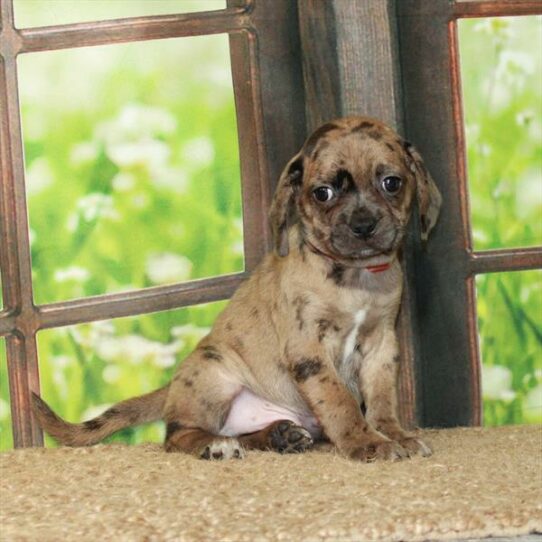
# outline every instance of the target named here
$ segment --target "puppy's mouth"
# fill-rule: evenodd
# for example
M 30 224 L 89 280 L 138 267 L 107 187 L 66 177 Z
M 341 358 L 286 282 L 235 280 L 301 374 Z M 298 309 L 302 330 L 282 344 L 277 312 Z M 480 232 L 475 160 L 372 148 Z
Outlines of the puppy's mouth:
M 335 227 L 332 231 L 328 241 L 323 247 L 318 247 L 323 253 L 336 260 L 355 267 L 364 267 L 368 265 L 376 265 L 389 261 L 397 249 L 400 242 L 400 230 L 394 227 L 387 227 L 377 232 L 369 238 L 365 239 L 361 239 L 355 236 L 347 225 L 343 224 Z

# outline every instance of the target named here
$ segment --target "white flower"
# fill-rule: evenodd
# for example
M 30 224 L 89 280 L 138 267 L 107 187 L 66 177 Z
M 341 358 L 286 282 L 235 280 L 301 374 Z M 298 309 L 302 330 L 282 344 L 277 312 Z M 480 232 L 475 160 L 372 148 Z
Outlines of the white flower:
M 515 392 L 511 389 L 512 379 L 512 375 L 509 369 L 500 365 L 488 366 L 483 365 L 482 374 L 482 394 L 484 399 L 491 400 L 502 400 L 508 402 L 512 401 L 515 397 Z
M 171 329 L 171 335 L 176 338 L 179 338 L 185 340 L 189 340 L 191 339 L 198 342 L 210 333 L 210 327 L 200 327 L 193 324 L 184 324 L 186 325 L 176 326 Z
M 32 161 L 25 175 L 25 181 L 27 192 L 30 196 L 37 195 L 52 184 L 54 180 L 53 172 L 48 159 L 43 156 Z
M 145 166 L 149 168 L 157 167 L 167 162 L 170 155 L 170 149 L 168 145 L 161 141 L 155 139 L 148 138 L 132 142 L 119 142 L 108 144 L 106 148 L 106 152 L 111 161 L 120 167 L 129 167 L 138 165 Z
M 542 210 L 542 185 L 540 177 L 540 172 L 534 169 L 528 171 L 515 185 L 515 195 L 516 213 L 519 218 L 526 219 L 530 217 L 541 216 Z
M 89 324 L 89 335 L 93 341 L 97 340 L 103 337 L 108 337 L 113 336 L 115 332 L 115 328 L 114 324 L 110 321 L 97 321 Z
M 113 198 L 109 195 L 101 193 L 90 193 L 80 198 L 77 203 L 76 208 L 76 212 L 71 214 L 68 218 L 67 228 L 71 231 L 75 231 L 79 225 L 80 219 L 88 223 L 101 218 L 114 219 L 118 219 L 118 214 L 113 205 Z
M 118 381 L 121 375 L 121 371 L 118 365 L 114 364 L 108 364 L 102 372 L 102 377 L 104 381 L 110 384 L 114 383 Z
M 528 423 L 542 423 L 542 384 L 538 384 L 535 388 L 531 389 L 525 397 L 522 406 L 522 412 L 524 420 Z
M 10 409 L 9 405 L 4 399 L 0 398 L 0 420 L 4 420 L 8 418 L 10 414 Z
M 159 367 L 165 368 L 173 366 L 176 360 L 175 356 L 183 346 L 183 341 L 175 341 L 169 344 L 165 344 L 150 340 L 138 335 L 131 334 L 119 337 L 105 337 L 96 342 L 94 346 L 97 353 L 102 359 L 110 363 L 119 362 L 128 362 L 135 365 L 139 365 L 145 362 L 149 362 Z
M 232 244 L 231 249 L 232 254 L 236 256 L 244 256 L 244 244 L 242 240 L 238 241 L 236 241 Z
M 169 146 L 159 138 L 176 132 L 177 124 L 175 118 L 167 111 L 159 108 L 146 106 L 141 104 L 129 104 L 122 109 L 116 118 L 100 124 L 95 131 L 95 138 L 104 142 L 107 156 L 119 167 L 125 167 L 142 166 L 150 169 L 162 166 L 167 162 L 171 154 Z
M 36 233 L 34 229 L 30 228 L 29 228 L 28 232 L 29 238 L 29 243 L 31 247 L 32 247 L 36 240 Z
M 106 403 L 104 404 L 92 406 L 86 409 L 81 416 L 82 420 L 89 420 L 101 415 L 109 408 L 112 406 L 111 403 Z
M 90 278 L 90 274 L 88 270 L 81 267 L 75 266 L 71 266 L 66 268 L 56 270 L 54 274 L 54 278 L 56 282 L 61 283 L 70 281 L 81 282 L 85 282 Z
M 115 328 L 111 321 L 96 321 L 87 325 L 79 326 L 71 326 L 67 328 L 60 328 L 58 329 L 67 332 L 75 342 L 80 345 L 94 350 L 94 345 L 98 342 L 105 338 L 114 336 Z
M 509 50 L 503 50 L 500 56 L 498 65 L 496 69 L 498 76 L 504 77 L 513 82 L 513 78 L 519 73 L 531 74 L 535 73 L 535 63 L 533 55 L 525 52 Z
M 469 141 L 469 143 L 471 143 L 475 141 L 479 138 L 480 134 L 480 125 L 476 123 L 466 123 L 465 128 L 465 130 L 466 136 Z
M 487 233 L 484 230 L 477 228 L 472 227 L 472 234 L 473 240 L 477 243 L 483 244 L 487 243 L 488 239 Z
M 51 365 L 55 368 L 61 369 L 65 368 L 71 364 L 72 360 L 69 356 L 65 355 L 55 355 L 57 356 L 52 356 L 51 361 Z
M 175 118 L 166 110 L 159 108 L 135 103 L 124 106 L 117 118 L 113 122 L 112 128 L 118 131 L 125 137 L 137 138 L 143 135 L 167 135 L 171 134 L 176 130 L 177 126 Z
M 183 150 L 183 156 L 187 162 L 196 167 L 205 167 L 211 164 L 215 156 L 215 151 L 213 143 L 210 138 L 204 136 L 202 137 L 194 138 L 184 145 Z
M 206 68 L 203 66 L 200 73 L 198 74 L 201 78 L 209 87 L 213 89 L 211 106 L 218 105 L 232 100 L 232 76 L 231 69 L 224 63 L 222 68 L 220 65 L 213 65 Z
M 52 380 L 58 393 L 63 397 L 65 397 L 68 389 L 67 384 L 67 380 L 65 372 L 62 370 L 57 368 L 52 371 Z
M 136 103 L 132 103 L 124 106 L 120 111 L 117 116 L 107 121 L 100 123 L 95 130 L 95 135 L 98 139 L 109 142 L 116 141 L 135 141 L 139 139 L 151 136 L 162 136 L 169 135 L 175 132 L 177 125 L 176 119 L 166 110 L 159 108 Z
M 232 245 L 231 250 L 234 255 L 240 256 L 244 256 L 244 244 L 243 237 L 244 233 L 243 224 L 242 218 L 236 218 L 233 222 L 235 234 L 237 238 Z
M 113 198 L 109 195 L 98 193 L 91 193 L 79 199 L 77 207 L 81 215 L 86 222 L 90 222 L 98 218 L 104 217 L 107 218 L 117 218 L 118 216 L 113 206 Z
M 184 256 L 172 253 L 152 253 L 147 257 L 146 264 L 146 273 L 151 282 L 155 284 L 168 284 L 185 281 L 190 277 L 192 266 L 192 262 Z
M 70 162 L 74 165 L 85 164 L 93 161 L 97 158 L 98 154 L 98 149 L 95 143 L 87 141 L 74 145 L 71 151 L 70 156 Z
M 479 152 L 481 156 L 487 157 L 488 156 L 492 153 L 492 149 L 490 145 L 486 143 L 480 143 L 478 146 L 478 152 Z
M 150 173 L 150 180 L 156 187 L 161 188 L 169 189 L 181 194 L 185 192 L 188 184 L 188 178 L 186 173 L 183 169 L 164 166 L 160 166 L 153 169 Z
M 112 180 L 112 185 L 113 189 L 119 192 L 126 192 L 131 190 L 135 185 L 135 176 L 127 172 L 120 172 L 116 174 Z
M 503 180 L 498 183 L 494 190 L 490 193 L 494 199 L 499 199 L 507 195 L 511 195 L 512 191 L 513 184 L 507 180 Z

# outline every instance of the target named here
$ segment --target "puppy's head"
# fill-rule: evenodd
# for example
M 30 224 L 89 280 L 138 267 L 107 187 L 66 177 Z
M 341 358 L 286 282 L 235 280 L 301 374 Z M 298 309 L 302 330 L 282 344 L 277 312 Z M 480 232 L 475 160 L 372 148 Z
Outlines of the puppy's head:
M 299 153 L 291 159 L 280 177 L 270 214 L 276 250 L 281 256 L 288 253 L 288 228 L 299 223 L 302 240 L 315 250 L 343 263 L 355 266 L 363 266 L 386 261 L 398 248 L 403 238 L 415 195 L 418 200 L 422 239 L 426 239 L 437 219 L 442 198 L 416 149 L 402 139 L 390 128 L 377 120 L 361 117 L 349 117 L 331 122 L 320 127 L 307 139 Z

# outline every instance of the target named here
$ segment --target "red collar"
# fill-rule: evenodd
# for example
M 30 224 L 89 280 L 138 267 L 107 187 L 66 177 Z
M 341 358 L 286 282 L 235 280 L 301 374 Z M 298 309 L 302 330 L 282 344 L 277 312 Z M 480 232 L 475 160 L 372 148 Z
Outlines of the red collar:
M 383 272 L 387 270 L 391 267 L 391 261 L 386 263 L 378 264 L 365 267 L 360 267 L 360 269 L 364 269 L 372 273 L 376 273 Z M 313 252 L 331 259 L 335 261 L 339 261 L 332 255 L 322 251 L 316 247 L 311 243 L 306 240 L 305 241 L 311 250 Z M 349 267 L 358 267 L 356 266 L 346 266 Z
M 377 273 L 382 272 L 387 270 L 391 267 L 391 263 L 389 262 L 387 263 L 371 266 L 364 268 L 372 273 Z

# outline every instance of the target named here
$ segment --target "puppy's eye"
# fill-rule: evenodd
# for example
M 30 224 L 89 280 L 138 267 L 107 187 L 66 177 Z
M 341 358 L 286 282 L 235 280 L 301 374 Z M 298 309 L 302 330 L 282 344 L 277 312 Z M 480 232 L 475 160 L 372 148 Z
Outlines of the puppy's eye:
M 394 176 L 388 176 L 381 181 L 381 185 L 384 191 L 389 194 L 393 195 L 397 194 L 400 190 L 402 186 L 402 179 L 398 177 Z
M 325 202 L 329 201 L 334 197 L 334 193 L 332 189 L 326 186 L 322 186 L 317 188 L 313 191 L 313 194 L 316 200 L 320 202 Z

